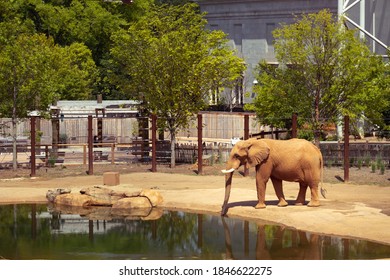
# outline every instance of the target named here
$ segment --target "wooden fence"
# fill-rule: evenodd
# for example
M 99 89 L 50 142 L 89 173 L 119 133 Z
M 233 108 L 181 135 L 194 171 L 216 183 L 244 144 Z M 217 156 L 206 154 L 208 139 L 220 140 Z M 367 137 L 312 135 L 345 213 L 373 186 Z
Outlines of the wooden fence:
M 390 168 L 390 142 L 358 142 L 349 144 L 349 158 L 351 166 L 357 166 L 361 164 L 363 166 L 369 166 L 372 162 L 383 161 Z M 344 162 L 344 142 L 324 142 L 326 141 L 320 143 L 320 148 L 323 155 L 325 166 L 341 166 Z M 210 144 L 204 146 L 203 151 L 204 155 L 212 157 L 209 162 L 210 164 L 217 163 L 224 163 L 228 158 L 232 145 L 216 145 Z M 178 144 L 176 148 L 176 158 L 178 163 L 195 163 L 197 156 L 197 144 Z
M 129 143 L 132 138 L 138 135 L 138 122 L 136 118 L 104 118 L 103 125 L 103 135 L 107 138 L 114 138 L 114 142 L 121 143 Z M 88 122 L 87 118 L 75 118 L 73 119 L 64 119 L 63 121 L 59 120 L 59 125 L 60 143 L 79 144 L 87 142 L 88 132 L 87 130 Z M 37 121 L 36 130 L 40 132 L 40 143 L 43 144 L 48 145 L 52 144 L 52 120 L 41 119 Z M 27 119 L 18 121 L 17 130 L 17 137 L 21 139 L 24 138 L 28 138 L 30 134 L 30 120 Z M 11 137 L 11 120 L 4 118 L 0 120 L 0 138 L 5 139 Z M 97 134 L 97 119 L 93 118 L 93 129 Z
M 373 162 L 379 161 L 383 161 L 386 165 L 390 167 L 390 142 L 367 142 L 361 142 L 349 143 L 349 162 L 351 166 L 369 166 Z M 344 142 L 321 142 L 320 147 L 321 151 L 323 155 L 325 165 L 329 166 L 336 165 L 342 165 L 344 162 Z
M 202 137 L 197 140 L 198 129 L 194 132 L 187 131 L 187 139 L 189 134 L 198 141 L 186 144 L 182 143 L 176 146 L 176 155 L 177 163 L 193 163 L 199 158 L 207 161 L 208 165 L 216 162 L 223 163 L 227 160 L 231 147 L 231 137 L 247 138 L 255 135 L 259 138 L 270 137 L 277 138 L 278 133 L 286 133 L 286 131 L 278 132 L 272 131 L 264 132 L 266 128 L 259 126 L 255 121 L 253 114 L 207 113 L 203 112 L 197 116 L 201 127 Z M 137 118 L 117 119 L 103 118 L 103 135 L 108 136 L 112 134 L 113 138 L 102 138 L 110 140 L 111 149 L 103 156 L 104 151 L 96 150 L 96 157 L 100 160 L 110 161 L 114 164 L 118 159 L 129 160 L 129 153 L 134 156 L 130 161 L 150 162 L 152 153 L 154 158 L 153 162 L 170 163 L 170 142 L 165 140 L 157 142 L 156 154 L 152 152 L 152 146 L 149 139 L 141 139 L 142 143 L 138 152 L 138 144 L 134 142 L 140 140 L 133 136 L 139 132 Z M 345 144 L 348 149 L 344 149 L 344 142 L 321 142 L 321 148 L 326 165 L 358 164 L 363 162 L 366 166 L 371 161 L 382 161 L 386 166 L 390 166 L 390 142 L 354 142 Z M 87 128 L 86 120 L 82 119 L 66 120 L 61 129 L 72 136 L 66 138 L 72 146 L 80 142 L 86 143 L 88 141 L 80 141 L 87 138 L 92 139 L 92 135 L 86 135 L 92 130 Z M 50 133 L 51 121 L 41 120 L 37 129 L 31 130 L 36 132 L 38 130 L 42 132 L 42 137 Z M 10 153 L 9 142 L 0 144 L 1 152 Z M 90 117 L 89 127 L 93 127 L 96 132 L 97 120 Z M 24 126 L 25 131 L 30 129 L 25 121 L 23 125 L 19 125 L 18 129 Z M 123 146 L 130 143 L 127 151 L 123 151 Z M 85 145 L 83 151 L 83 164 L 85 164 Z M 1 130 L 4 136 L 6 127 L 2 125 Z M 94 146 L 101 148 L 102 144 L 95 142 Z M 346 126 L 344 134 L 348 135 L 348 126 Z M 125 143 L 121 143 L 118 139 L 126 139 Z M 44 144 L 42 140 L 35 144 L 39 145 Z M 123 152 L 118 157 L 115 152 Z M 202 149 L 198 149 L 198 144 L 201 143 Z M 4 120 L 0 120 L 0 124 L 4 124 Z M 157 131 L 155 125 L 153 131 Z M 27 133 L 23 132 L 24 138 Z
M 215 112 L 202 112 L 203 120 L 203 138 L 224 139 L 230 140 L 234 137 L 243 137 L 244 127 L 243 113 Z M 107 137 L 115 137 L 115 142 L 120 143 L 129 143 L 133 137 L 138 136 L 139 125 L 137 118 L 103 118 L 103 135 Z M 65 118 L 59 122 L 59 129 L 60 139 L 61 143 L 79 144 L 87 142 L 87 118 L 77 118 L 69 119 Z M 52 120 L 41 119 L 37 121 L 37 131 L 40 131 L 41 144 L 49 145 L 52 144 Z M 30 134 L 30 120 L 26 119 L 18 121 L 17 130 L 17 138 L 27 138 Z M 3 117 L 0 121 L 0 138 L 6 138 L 11 136 L 11 119 Z M 249 118 L 249 134 L 257 133 L 262 130 L 269 131 L 270 127 L 265 127 L 256 122 L 255 115 L 250 113 Z M 189 128 L 179 132 L 178 138 L 193 137 L 197 137 L 197 121 L 192 121 Z M 97 121 L 95 117 L 93 120 L 93 129 L 97 132 Z M 166 131 L 164 138 L 169 140 L 169 135 Z

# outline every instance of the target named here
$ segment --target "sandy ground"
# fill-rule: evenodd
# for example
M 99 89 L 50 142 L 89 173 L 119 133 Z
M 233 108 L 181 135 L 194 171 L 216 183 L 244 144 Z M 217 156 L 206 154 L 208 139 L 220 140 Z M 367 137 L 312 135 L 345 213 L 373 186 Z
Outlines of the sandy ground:
M 228 212 L 228 217 L 238 217 L 250 220 L 264 220 L 306 231 L 348 237 L 352 237 L 390 244 L 390 179 L 385 179 L 381 185 L 344 183 L 337 180 L 328 180 L 323 184 L 327 191 L 327 198 L 321 198 L 321 207 L 313 208 L 305 206 L 294 206 L 293 202 L 298 192 L 298 183 L 284 183 L 285 196 L 291 205 L 281 208 L 276 206 L 276 197 L 271 183 L 268 184 L 266 200 L 268 205 L 266 209 L 253 209 L 256 202 L 255 180 L 253 176 L 245 177 L 236 172 L 233 181 L 233 185 Z M 120 185 L 109 188 L 136 191 L 145 188 L 158 188 L 164 199 L 162 207 L 173 210 L 182 210 L 219 215 L 224 195 L 224 176 L 220 174 L 210 175 L 197 175 L 192 172 L 187 174 L 167 173 L 153 173 L 146 171 L 142 172 L 132 172 L 120 175 Z M 0 179 L 0 203 L 46 203 L 46 193 L 49 189 L 64 188 L 71 188 L 73 192 L 77 192 L 84 187 L 104 184 L 102 174 L 91 176 L 72 176 L 56 178 L 44 177 L 29 178 L 23 177 Z

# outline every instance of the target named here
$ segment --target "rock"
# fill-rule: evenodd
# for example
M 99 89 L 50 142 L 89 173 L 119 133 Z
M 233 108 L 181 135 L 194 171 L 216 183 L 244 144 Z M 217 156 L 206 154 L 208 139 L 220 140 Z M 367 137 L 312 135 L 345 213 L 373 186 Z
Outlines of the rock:
M 133 197 L 123 198 L 119 200 L 114 204 L 112 206 L 113 209 L 128 209 L 147 208 L 152 208 L 152 206 L 149 199 L 146 197 L 138 196 L 140 197 Z
M 143 197 L 147 197 L 150 201 L 150 202 L 154 208 L 155 207 L 159 205 L 163 202 L 163 198 L 161 194 L 157 191 L 153 189 L 145 189 L 141 191 L 140 196 Z
M 120 183 L 120 177 L 119 172 L 107 172 L 103 173 L 103 185 L 114 186 L 119 185 Z
M 56 197 L 59 195 L 69 193 L 72 191 L 69 189 L 57 189 L 55 190 L 48 190 L 46 194 L 46 197 L 49 202 L 54 202 Z
M 109 220 L 114 217 L 121 217 L 127 219 L 133 219 L 154 220 L 160 218 L 163 214 L 163 210 L 154 208 L 164 201 L 161 195 L 156 189 L 145 189 L 141 191 L 131 192 L 124 190 L 116 191 L 105 187 L 97 186 L 82 189 L 79 193 L 72 194 L 66 190 L 62 189 L 58 189 L 55 191 L 48 191 L 47 196 L 49 201 L 54 202 L 54 206 L 64 211 L 76 211 L 93 220 L 100 219 Z M 102 207 L 90 207 L 92 206 L 104 206 Z
M 129 192 L 127 191 L 117 191 L 113 190 L 111 194 L 112 196 L 116 196 L 120 198 L 132 197 L 136 197 L 140 196 L 140 191 Z
M 114 196 L 112 196 L 112 190 L 105 188 L 97 186 L 93 186 L 95 187 L 85 188 L 81 190 L 80 189 L 80 193 L 91 197 L 91 205 L 96 206 L 110 206 L 119 199 L 120 199 L 120 197 Z
M 57 204 L 72 206 L 83 207 L 87 207 L 91 205 L 92 200 L 90 196 L 83 194 L 77 194 L 67 193 L 69 194 L 64 194 L 56 196 L 54 203 Z

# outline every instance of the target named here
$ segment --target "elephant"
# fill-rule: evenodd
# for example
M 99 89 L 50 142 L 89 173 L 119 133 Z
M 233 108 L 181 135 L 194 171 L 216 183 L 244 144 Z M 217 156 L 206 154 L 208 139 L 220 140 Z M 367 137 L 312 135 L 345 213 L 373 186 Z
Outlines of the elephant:
M 300 188 L 295 204 L 302 206 L 305 202 L 307 187 L 310 187 L 311 193 L 311 200 L 307 206 L 316 207 L 320 205 L 318 191 L 320 180 L 322 186 L 323 166 L 323 160 L 321 152 L 314 144 L 306 140 L 296 138 L 287 140 L 259 139 L 252 138 L 237 142 L 233 147 L 226 165 L 226 169 L 221 171 L 225 174 L 225 196 L 222 208 L 221 215 L 227 214 L 227 206 L 230 194 L 233 174 L 242 164 L 248 167 L 255 167 L 256 171 L 256 183 L 258 202 L 255 208 L 260 209 L 266 207 L 265 198 L 266 185 L 269 179 L 272 181 L 278 201 L 278 206 L 287 206 L 282 186 L 282 181 L 299 182 Z M 325 190 L 321 188 L 321 193 L 325 198 Z

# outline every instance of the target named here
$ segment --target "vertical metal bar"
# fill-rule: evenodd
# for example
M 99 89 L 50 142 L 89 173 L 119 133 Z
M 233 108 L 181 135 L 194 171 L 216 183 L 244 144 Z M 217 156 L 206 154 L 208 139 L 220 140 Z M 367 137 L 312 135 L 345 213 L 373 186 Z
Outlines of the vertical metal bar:
M 250 115 L 246 114 L 244 116 L 244 140 L 250 139 L 249 138 L 249 116 Z
M 364 30 L 366 29 L 365 18 L 365 14 L 366 12 L 365 7 L 366 5 L 365 0 L 360 0 L 360 15 L 359 17 L 360 25 Z M 365 37 L 365 33 L 364 32 L 360 32 L 360 37 L 363 41 Z M 373 34 L 374 36 L 376 35 L 374 34 Z
M 250 139 L 249 138 L 249 116 L 250 115 L 246 114 L 244 116 L 244 140 Z M 244 177 L 249 175 L 249 170 L 246 164 L 244 166 Z
M 53 109 L 51 112 L 52 133 L 52 150 L 51 152 L 53 157 L 56 159 L 58 155 L 58 151 L 59 145 L 58 147 L 59 141 L 60 126 L 59 121 L 59 110 L 57 109 Z
M 348 182 L 349 180 L 349 116 L 345 116 L 344 119 L 344 182 Z
M 36 118 L 35 116 L 31 116 L 31 121 L 30 119 L 31 125 L 31 129 L 30 133 L 31 141 L 30 162 L 31 168 L 31 172 L 30 177 L 34 177 L 36 174 L 36 153 L 35 149 L 36 141 L 36 127 L 35 129 L 36 122 Z
M 84 167 L 87 163 L 86 164 L 87 160 L 87 149 L 86 144 L 83 144 L 83 163 Z
M 111 143 L 111 164 L 115 164 L 115 143 Z
M 297 138 L 297 114 L 295 113 L 293 113 L 292 118 L 292 133 L 291 131 L 292 138 Z
M 98 143 L 103 143 L 103 119 L 102 117 L 98 117 L 97 120 L 97 139 L 96 139 Z M 103 145 L 98 145 L 98 147 L 103 147 Z
M 49 166 L 48 165 L 49 154 L 49 150 L 48 145 L 45 145 L 45 167 Z
M 152 159 L 152 166 L 151 171 L 153 172 L 157 172 L 157 158 L 156 154 L 157 148 L 156 146 L 157 142 L 157 118 L 155 114 L 152 114 L 151 118 L 152 120 Z
M 203 127 L 202 120 L 202 114 L 200 113 L 199 112 L 197 117 L 198 121 L 198 174 L 201 174 L 202 172 L 203 160 L 202 158 L 203 150 L 202 141 L 203 143 L 202 136 L 202 131 Z
M 92 115 L 89 115 L 88 118 L 88 175 L 93 175 L 93 136 L 92 117 Z

